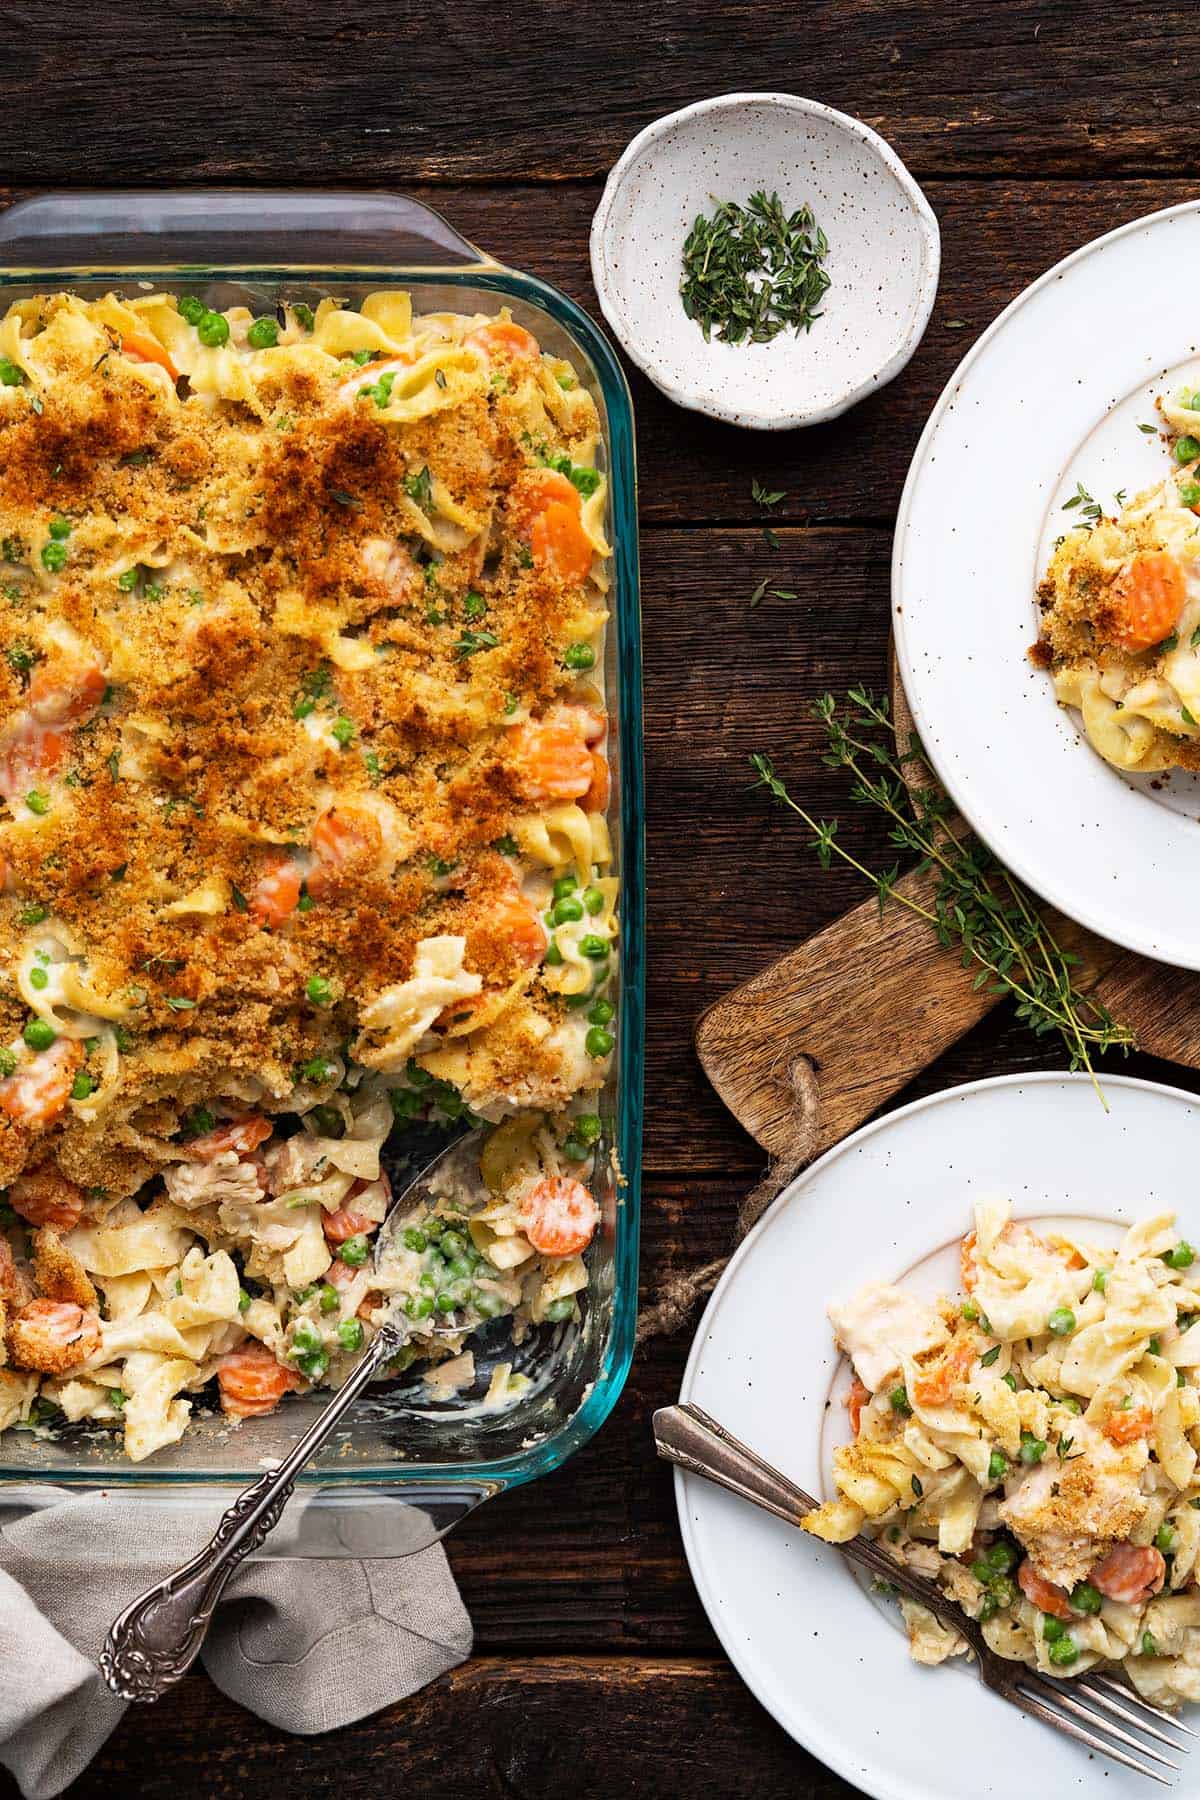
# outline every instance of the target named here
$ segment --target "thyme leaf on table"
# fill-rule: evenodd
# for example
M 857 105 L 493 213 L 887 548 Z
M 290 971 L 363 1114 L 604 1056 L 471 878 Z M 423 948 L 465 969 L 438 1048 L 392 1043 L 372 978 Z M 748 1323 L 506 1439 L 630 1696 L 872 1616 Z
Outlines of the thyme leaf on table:
M 881 913 L 891 898 L 926 920 L 942 945 L 960 944 L 963 969 L 975 966 L 974 987 L 1014 999 L 1017 1015 L 1038 1037 L 1057 1032 L 1067 1049 L 1072 1069 L 1086 1069 L 1103 1101 L 1091 1058 L 1108 1050 L 1134 1049 L 1134 1036 L 1097 1000 L 1076 987 L 1073 972 L 1080 959 L 1060 946 L 1031 895 L 984 846 L 962 835 L 953 820 L 950 802 L 933 777 L 915 738 L 901 747 L 887 701 L 858 686 L 841 703 L 830 693 L 820 698 L 813 709 L 827 736 L 826 766 L 848 770 L 855 780 L 849 795 L 854 804 L 879 810 L 889 822 L 889 840 L 897 849 L 917 855 L 919 868 L 934 871 L 938 884 L 930 906 L 898 890 L 900 864 L 876 874 L 838 841 L 838 821 L 818 821 L 792 797 L 767 755 L 757 753 L 749 758 L 761 785 L 802 820 L 812 834 L 821 867 L 829 868 L 835 856 L 862 875 L 876 889 Z M 908 786 L 904 771 L 911 764 L 924 770 L 921 785 Z
M 707 342 L 715 331 L 718 340 L 731 344 L 769 341 L 786 328 L 808 332 L 820 313 L 816 310 L 831 281 L 823 266 L 829 244 L 807 204 L 787 215 L 777 194 L 758 190 L 744 205 L 731 201 L 719 201 L 711 218 L 698 214 L 683 246 L 681 296 L 686 315 L 699 324 Z

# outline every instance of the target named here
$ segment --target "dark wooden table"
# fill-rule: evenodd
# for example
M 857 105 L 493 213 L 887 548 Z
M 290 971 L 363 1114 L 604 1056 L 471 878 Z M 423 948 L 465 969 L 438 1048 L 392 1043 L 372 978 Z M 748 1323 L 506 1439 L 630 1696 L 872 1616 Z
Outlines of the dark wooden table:
M 817 815 L 846 813 L 841 777 L 821 767 L 810 705 L 823 690 L 885 682 L 890 534 L 905 471 L 929 407 L 974 337 L 1031 278 L 1093 235 L 1197 192 L 1200 15 L 1193 6 L 1013 0 L 994 8 L 905 0 L 760 0 L 414 5 L 408 0 L 273 4 L 61 0 L 50 9 L 0 6 L 4 55 L 1 178 L 12 195 L 66 185 L 358 185 L 406 190 L 428 199 L 475 241 L 594 307 L 586 237 L 605 173 L 630 137 L 655 116 L 716 91 L 770 87 L 810 95 L 857 114 L 884 133 L 923 184 L 943 229 L 942 287 L 924 344 L 894 384 L 835 424 L 782 436 L 742 434 L 677 411 L 631 370 L 639 433 L 648 787 L 650 1016 L 643 1278 L 647 1297 L 666 1274 L 726 1250 L 737 1204 L 763 1160 L 708 1089 L 690 1049 L 693 1020 L 707 1002 L 862 897 L 850 874 L 820 872 L 797 831 L 749 790 L 748 753 L 767 749 Z M 844 1796 L 853 1792 L 795 1746 L 750 1697 L 719 1651 L 682 1560 L 669 1475 L 651 1453 L 650 1411 L 676 1396 L 689 1333 L 640 1353 L 616 1414 L 593 1443 L 556 1475 L 485 1508 L 449 1541 L 449 1554 L 476 1625 L 475 1658 L 410 1702 L 319 1740 L 284 1739 L 192 1676 L 169 1704 L 128 1717 L 73 1796 L 165 1796 L 441 1794 L 540 1796 Z M 1058 1063 L 1000 1011 L 902 1097 L 992 1073 Z M 787 494 L 771 517 L 781 546 L 765 548 L 751 477 Z M 887 848 L 870 819 L 850 812 L 846 840 L 870 858 Z M 748 603 L 764 573 L 799 598 Z M 981 464 L 1000 510 L 1013 470 Z M 1131 1070 L 1173 1079 L 1175 1070 L 1134 1057 Z

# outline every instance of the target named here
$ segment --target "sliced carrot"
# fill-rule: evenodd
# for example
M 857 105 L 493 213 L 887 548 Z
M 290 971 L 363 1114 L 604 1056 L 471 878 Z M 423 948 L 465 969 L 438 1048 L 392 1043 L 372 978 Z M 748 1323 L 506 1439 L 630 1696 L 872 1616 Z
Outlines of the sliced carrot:
M 861 1414 L 864 1407 L 871 1399 L 870 1391 L 856 1374 L 851 1387 L 845 1398 L 845 1402 L 852 1430 L 856 1438 L 860 1430 Z
M 1116 1546 L 1091 1570 L 1090 1581 L 1105 1597 L 1127 1605 L 1133 1605 L 1150 1598 L 1161 1590 L 1165 1583 L 1166 1567 L 1164 1557 L 1157 1549 L 1125 1543 Z
M 960 1336 L 951 1345 L 938 1363 L 913 1380 L 911 1397 L 920 1406 L 937 1406 L 945 1404 L 956 1386 L 962 1381 L 977 1356 L 977 1347 L 970 1338 Z
M 67 739 L 62 733 L 39 723 L 26 713 L 0 753 L 0 793 L 11 803 L 22 801 L 29 792 L 54 774 L 61 765 L 67 751 Z
M 179 373 L 164 346 L 153 337 L 143 333 L 127 333 L 122 340 L 122 352 L 133 360 L 157 364 L 165 370 L 173 382 L 179 379 Z
M 551 715 L 542 720 L 530 720 L 512 729 L 510 740 L 514 759 L 518 766 L 524 794 L 530 801 L 581 800 L 589 793 L 593 778 L 592 754 L 579 735 L 574 724 L 564 717 Z
M 271 1121 L 262 1115 L 250 1114 L 236 1120 L 225 1122 L 193 1140 L 186 1146 L 189 1160 L 210 1161 L 231 1150 L 246 1158 L 271 1136 L 273 1128 Z
M 353 869 L 368 863 L 377 864 L 383 855 L 383 838 L 380 824 L 374 813 L 349 801 L 342 801 L 320 816 L 313 826 L 310 843 L 316 862 L 307 877 L 308 890 L 314 897 L 321 898 L 342 882 Z
M 239 1417 L 262 1416 L 273 1412 L 285 1393 L 298 1389 L 302 1384 L 300 1377 L 293 1371 L 283 1366 L 265 1346 L 255 1342 L 246 1344 L 221 1358 L 217 1373 L 222 1409 L 228 1416 Z
M 489 909 L 488 921 L 498 934 L 510 942 L 522 962 L 527 966 L 534 966 L 542 960 L 547 946 L 547 933 L 541 917 L 533 905 L 522 893 L 514 880 L 511 887 L 497 897 Z
M 1031 1562 L 1027 1559 L 1021 1564 L 1017 1574 L 1018 1583 L 1026 1597 L 1042 1612 L 1067 1622 L 1073 1618 L 1066 1591 L 1046 1580 L 1036 1572 Z
M 1104 1435 L 1115 1445 L 1124 1446 L 1152 1435 L 1154 1423 L 1152 1411 L 1146 1406 L 1114 1410 L 1110 1413 L 1103 1426 Z
M 270 927 L 279 927 L 296 910 L 301 895 L 302 875 L 298 866 L 291 858 L 283 858 L 267 869 L 257 882 L 249 898 L 249 913 L 259 924 Z
M 323 1213 L 323 1228 L 328 1241 L 335 1244 L 341 1244 L 357 1236 L 368 1234 L 375 1230 L 378 1222 L 357 1211 L 348 1204 L 344 1202 L 336 1211 Z
M 530 472 L 512 502 L 512 515 L 518 529 L 528 540 L 534 563 L 566 582 L 578 585 L 585 580 L 591 567 L 593 547 L 583 527 L 581 494 L 560 471 L 544 468 Z
M 479 351 L 490 361 L 497 356 L 518 360 L 534 360 L 540 355 L 540 347 L 535 337 L 528 331 L 513 321 L 498 320 L 477 328 L 466 336 L 464 343 Z
M 44 1051 L 38 1053 L 12 1075 L 0 1081 L 0 1107 L 16 1123 L 31 1127 L 45 1126 L 62 1112 L 68 1101 L 75 1072 L 83 1060 L 82 1046 L 73 1040 L 61 1038 Z
M 546 1256 L 563 1257 L 579 1254 L 590 1243 L 599 1222 L 599 1209 L 590 1191 L 581 1182 L 569 1177 L 547 1177 L 537 1182 L 524 1195 L 519 1208 L 519 1218 L 524 1233 L 536 1250 Z
M 107 686 L 106 678 L 98 659 L 81 657 L 64 652 L 54 654 L 36 667 L 30 681 L 28 704 L 33 717 L 42 725 L 76 724 L 91 716 L 102 702 Z
M 11 1184 L 7 1197 L 14 1210 L 29 1223 L 37 1227 L 50 1226 L 63 1233 L 73 1230 L 83 1215 L 85 1204 L 84 1191 L 79 1185 L 65 1177 L 55 1168 L 44 1168 L 19 1175 Z
M 1117 613 L 1115 639 L 1119 646 L 1131 652 L 1139 652 L 1161 642 L 1175 628 L 1186 601 L 1186 583 L 1179 563 L 1166 552 L 1144 552 L 1135 556 L 1113 585 L 1112 594 Z

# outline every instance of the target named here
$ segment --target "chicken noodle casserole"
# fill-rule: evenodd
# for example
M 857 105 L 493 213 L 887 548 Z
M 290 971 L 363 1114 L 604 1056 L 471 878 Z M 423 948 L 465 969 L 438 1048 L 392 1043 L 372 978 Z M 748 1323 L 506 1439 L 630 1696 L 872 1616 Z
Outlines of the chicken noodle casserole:
M 408 295 L 393 290 L 349 310 L 332 298 L 261 317 L 162 293 L 85 302 L 64 293 L 15 303 L 0 324 L 0 947 L 0 1427 L 86 1419 L 121 1430 L 135 1460 L 179 1439 L 206 1384 L 234 1417 L 270 1411 L 287 1390 L 338 1379 L 396 1297 L 412 1333 L 402 1360 L 454 1353 L 479 1320 L 512 1313 L 516 1332 L 573 1314 L 598 1213 L 587 1183 L 601 1129 L 595 1106 L 614 1046 L 615 923 L 602 662 L 608 554 L 598 412 L 572 369 L 508 316 L 413 315 Z M 481 1172 L 408 1228 L 387 1278 L 371 1278 L 371 1240 L 390 1203 L 379 1152 L 394 1123 L 467 1116 L 497 1122 Z
M 1068 504 L 1076 522 L 1056 544 L 1050 566 L 1038 589 L 1042 631 L 1033 651 L 1034 660 L 1052 671 L 1057 699 L 1080 711 L 1089 742 L 1108 761 L 1124 771 L 1152 773 L 1176 766 L 1200 771 L 1200 469 L 1200 392 L 1188 391 L 1158 404 L 1173 448 L 1174 469 L 1128 505 L 1121 494 L 1111 518 L 1080 488 Z
M 829 1312 L 838 1341 L 855 1366 L 848 1406 L 855 1438 L 833 1453 L 837 1497 L 803 1520 L 807 1531 L 839 1543 L 864 1530 L 901 1563 L 937 1581 L 981 1628 L 996 1653 L 1061 1676 L 1120 1661 L 1139 1692 L 1156 1705 L 1200 1699 L 1200 1477 L 1196 1468 L 1200 1436 L 1200 1263 L 1167 1214 L 1133 1226 L 1115 1251 L 1077 1234 L 1036 1233 L 1001 1201 L 977 1205 L 974 1230 L 961 1243 L 964 1300 L 931 1306 L 895 1286 L 873 1283 Z M 914 1658 L 932 1664 L 965 1650 L 965 1642 L 918 1604 L 901 1599 Z

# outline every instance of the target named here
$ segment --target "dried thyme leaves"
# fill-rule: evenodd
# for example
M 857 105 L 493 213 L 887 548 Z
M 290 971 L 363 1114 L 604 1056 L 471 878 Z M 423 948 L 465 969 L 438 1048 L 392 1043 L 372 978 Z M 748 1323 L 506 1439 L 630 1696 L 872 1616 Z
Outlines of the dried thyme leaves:
M 786 328 L 807 332 L 820 314 L 816 309 L 831 282 L 822 265 L 829 245 L 807 204 L 786 215 L 777 193 L 753 193 L 744 206 L 732 201 L 719 202 L 711 219 L 698 214 L 683 247 L 681 297 L 686 315 L 699 324 L 707 341 L 715 333 L 719 341 L 735 344 L 769 341 Z

